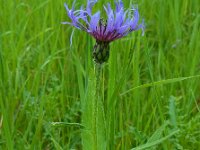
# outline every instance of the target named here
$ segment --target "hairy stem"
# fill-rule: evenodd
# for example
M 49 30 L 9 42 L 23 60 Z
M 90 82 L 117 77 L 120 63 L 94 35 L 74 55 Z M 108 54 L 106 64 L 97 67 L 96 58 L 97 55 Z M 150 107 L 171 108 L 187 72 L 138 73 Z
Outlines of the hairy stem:
M 97 63 L 98 64 L 95 64 L 96 82 L 95 96 L 96 98 L 94 103 L 95 107 L 94 114 L 94 127 L 95 145 L 96 145 L 95 149 L 99 150 L 103 150 L 107 147 L 106 146 L 105 140 L 106 142 L 105 135 L 106 132 L 105 127 L 105 117 L 103 101 L 101 94 L 101 79 L 102 65 Z

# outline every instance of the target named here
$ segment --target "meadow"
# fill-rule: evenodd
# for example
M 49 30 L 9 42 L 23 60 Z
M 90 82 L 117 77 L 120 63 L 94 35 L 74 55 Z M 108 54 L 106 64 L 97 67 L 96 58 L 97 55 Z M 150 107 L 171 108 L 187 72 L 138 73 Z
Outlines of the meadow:
M 100 98 L 95 97 L 95 86 L 94 63 L 92 57 L 92 52 L 95 41 L 89 34 L 60 23 L 69 19 L 64 6 L 65 1 L 71 8 L 73 0 L 0 0 L 0 150 L 72 150 L 93 150 L 97 149 L 120 150 L 151 149 L 166 150 L 181 149 L 196 150 L 200 149 L 200 44 L 200 0 L 123 0 L 126 9 L 132 4 L 137 4 L 141 18 L 144 18 L 146 27 L 144 36 L 141 36 L 141 31 L 135 32 L 110 44 L 110 57 L 108 62 L 103 65 L 103 70 L 100 78 L 101 82 Z M 95 6 L 95 10 L 103 10 L 103 5 L 109 1 L 100 0 Z M 86 5 L 86 1 L 77 0 L 75 8 L 79 8 L 82 3 Z M 94 112 L 98 104 L 98 114 Z M 94 120 L 96 114 L 98 118 L 96 124 Z M 114 0 L 110 3 L 114 6 Z

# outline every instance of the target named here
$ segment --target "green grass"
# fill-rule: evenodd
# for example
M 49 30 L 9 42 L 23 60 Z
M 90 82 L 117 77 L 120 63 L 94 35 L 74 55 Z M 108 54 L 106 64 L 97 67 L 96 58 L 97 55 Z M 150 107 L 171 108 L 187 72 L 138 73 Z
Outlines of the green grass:
M 6 0 L 0 0 L 0 149 L 4 150 L 43 149 L 83 149 L 90 150 L 94 139 L 94 127 L 98 127 L 96 131 L 98 144 L 98 150 L 105 146 L 108 150 L 149 149 L 198 149 L 200 145 L 200 76 L 200 4 L 200 0 L 133 0 L 129 2 L 124 0 L 127 9 L 131 3 L 138 3 L 140 14 L 145 20 L 146 27 L 145 36 L 141 37 L 141 32 L 135 32 L 124 38 L 110 44 L 111 49 L 109 62 L 104 65 L 101 80 L 101 101 L 95 101 L 95 87 L 94 64 L 91 57 L 92 46 L 96 43 L 90 36 L 76 29 L 72 38 L 73 43 L 70 48 L 70 38 L 73 28 L 67 25 L 62 25 L 61 22 L 68 19 L 63 5 L 65 1 L 43 0 Z M 94 124 L 95 102 L 98 106 L 97 125 Z M 102 5 L 107 1 L 103 0 L 96 5 L 94 9 L 102 9 Z M 77 0 L 77 9 L 82 1 Z M 72 0 L 68 0 L 67 4 L 72 4 Z

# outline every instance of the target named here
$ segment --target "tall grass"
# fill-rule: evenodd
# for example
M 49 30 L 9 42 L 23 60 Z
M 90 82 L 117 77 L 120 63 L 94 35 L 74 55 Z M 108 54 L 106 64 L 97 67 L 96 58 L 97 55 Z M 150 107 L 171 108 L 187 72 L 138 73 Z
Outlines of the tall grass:
M 146 27 L 145 36 L 141 37 L 141 32 L 134 33 L 118 41 L 111 43 L 110 58 L 108 63 L 104 64 L 101 79 L 101 101 L 97 101 L 94 92 L 96 84 L 94 70 L 94 64 L 91 57 L 92 48 L 95 42 L 89 35 L 77 30 L 71 35 L 73 28 L 65 25 L 61 25 L 62 21 L 68 20 L 63 4 L 66 1 L 40 0 L 18 1 L 8 0 L 0 0 L 0 149 L 18 150 L 27 149 L 92 149 L 90 141 L 95 141 L 93 132 L 95 115 L 91 113 L 95 111 L 94 103 L 99 104 L 98 112 L 104 111 L 104 116 L 100 112 L 97 128 L 98 149 L 120 150 L 135 149 L 198 149 L 200 145 L 200 92 L 200 59 L 200 0 L 140 0 L 124 1 L 126 9 L 133 3 L 137 3 L 141 16 L 145 19 Z M 96 5 L 94 9 L 102 9 L 102 5 L 107 2 L 102 0 Z M 77 0 L 77 9 L 83 1 Z M 68 5 L 72 4 L 72 0 L 67 0 Z M 70 37 L 73 42 L 70 48 Z

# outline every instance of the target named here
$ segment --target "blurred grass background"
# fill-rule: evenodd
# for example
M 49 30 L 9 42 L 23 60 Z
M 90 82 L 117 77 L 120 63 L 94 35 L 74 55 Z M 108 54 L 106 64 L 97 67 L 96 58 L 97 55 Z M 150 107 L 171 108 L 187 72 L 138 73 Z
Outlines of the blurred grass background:
M 146 28 L 145 36 L 141 38 L 141 32 L 133 33 L 125 38 L 111 43 L 111 55 L 109 61 L 104 67 L 103 78 L 105 114 L 108 132 L 107 137 L 107 149 L 120 150 L 125 150 L 143 145 L 142 150 L 153 145 L 150 149 L 198 149 L 200 145 L 200 80 L 198 76 L 200 72 L 200 0 L 133 0 L 128 2 L 123 0 L 127 9 L 131 3 L 138 4 L 141 17 L 145 19 Z M 70 38 L 73 28 L 67 25 L 62 25 L 61 22 L 68 20 L 64 6 L 65 1 L 71 8 L 72 0 L 60 0 L 56 1 L 50 0 L 0 0 L 0 149 L 16 150 L 29 149 L 82 149 L 81 134 L 84 129 L 81 125 L 82 104 L 80 99 L 84 99 L 88 83 L 88 73 L 93 66 L 91 51 L 95 41 L 86 33 L 76 30 L 72 39 L 73 43 L 70 48 Z M 101 0 L 94 9 L 102 9 L 106 1 Z M 77 8 L 86 1 L 77 0 Z M 65 122 L 66 124 L 55 125 L 51 122 Z M 138 86 L 150 83 L 148 87 L 142 86 L 138 88 Z M 166 85 L 166 79 L 171 79 Z M 158 85 L 153 83 L 159 81 Z M 190 77 L 185 79 L 181 77 Z

